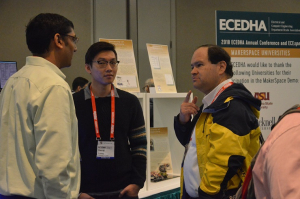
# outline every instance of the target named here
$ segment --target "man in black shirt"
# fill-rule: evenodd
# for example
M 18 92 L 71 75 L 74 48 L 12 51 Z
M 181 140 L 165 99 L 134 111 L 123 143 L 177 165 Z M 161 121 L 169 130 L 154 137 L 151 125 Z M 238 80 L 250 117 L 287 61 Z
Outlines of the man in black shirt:
M 127 92 L 117 89 L 113 84 L 118 68 L 117 54 L 112 44 L 105 42 L 97 42 L 90 47 L 87 52 L 85 58 L 85 68 L 92 78 L 92 82 L 84 89 L 73 95 L 78 120 L 79 140 L 79 148 L 81 156 L 81 191 L 82 193 L 79 198 L 120 198 L 138 198 L 138 192 L 143 187 L 146 177 L 146 147 L 147 145 L 145 127 L 142 109 L 137 97 Z

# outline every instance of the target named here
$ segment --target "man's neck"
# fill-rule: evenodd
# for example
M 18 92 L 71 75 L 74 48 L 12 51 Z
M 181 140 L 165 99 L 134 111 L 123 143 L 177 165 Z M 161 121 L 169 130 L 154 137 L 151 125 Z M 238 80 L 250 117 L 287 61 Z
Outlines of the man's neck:
M 49 46 L 48 52 L 47 50 L 45 53 L 41 54 L 33 54 L 33 56 L 38 56 L 43 58 L 47 60 L 55 65 L 60 69 L 64 67 L 62 65 L 61 67 L 61 62 L 59 58 L 61 57 L 59 53 L 57 52 L 59 51 L 55 51 L 53 45 L 54 45 L 52 41 Z
M 92 84 L 92 90 L 94 95 L 98 97 L 105 97 L 110 94 L 111 90 L 111 84 L 105 85 L 97 83 L 93 81 L 92 80 L 91 86 Z
M 225 75 L 221 77 L 219 82 L 218 85 L 227 80 L 231 78 L 232 77 L 227 76 L 229 75 Z

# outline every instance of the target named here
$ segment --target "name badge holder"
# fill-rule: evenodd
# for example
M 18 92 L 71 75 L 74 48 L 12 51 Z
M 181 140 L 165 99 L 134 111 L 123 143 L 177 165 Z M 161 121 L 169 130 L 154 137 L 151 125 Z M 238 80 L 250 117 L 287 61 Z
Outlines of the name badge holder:
M 114 132 L 115 122 L 115 97 L 114 88 L 112 84 L 111 87 L 111 121 L 110 136 L 110 140 L 112 141 L 101 141 L 101 138 L 98 123 L 97 112 L 95 100 L 95 97 L 92 91 L 92 86 L 90 86 L 91 100 L 92 104 L 93 112 L 94 123 L 97 143 L 97 153 L 96 158 L 99 159 L 114 159 L 115 155 L 114 153 L 115 151 Z
M 102 141 L 98 140 L 97 149 L 97 159 L 114 159 L 114 147 L 115 149 L 114 144 L 116 142 L 112 141 Z

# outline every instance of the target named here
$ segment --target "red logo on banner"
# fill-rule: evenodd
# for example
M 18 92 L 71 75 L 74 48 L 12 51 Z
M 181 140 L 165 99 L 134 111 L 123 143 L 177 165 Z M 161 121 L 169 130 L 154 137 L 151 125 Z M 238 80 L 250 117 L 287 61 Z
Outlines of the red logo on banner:
M 259 92 L 261 93 L 257 92 L 254 94 L 254 97 L 260 100 L 270 100 L 270 97 L 269 92 Z

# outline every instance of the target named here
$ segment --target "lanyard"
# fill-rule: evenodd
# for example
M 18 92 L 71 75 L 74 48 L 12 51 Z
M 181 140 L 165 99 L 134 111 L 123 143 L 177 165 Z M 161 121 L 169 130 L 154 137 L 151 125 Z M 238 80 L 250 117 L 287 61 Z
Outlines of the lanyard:
M 227 88 L 233 84 L 233 82 L 229 82 L 225 84 L 218 92 L 212 101 L 212 104 L 220 94 Z
M 114 140 L 114 136 L 115 118 L 115 94 L 113 85 L 111 85 L 111 122 L 110 135 L 110 139 L 113 140 Z M 92 85 L 90 85 L 91 100 L 92 104 L 93 113 L 94 123 L 96 135 L 96 140 L 101 140 L 99 128 L 98 123 L 97 112 L 96 108 L 95 97 L 92 91 Z

